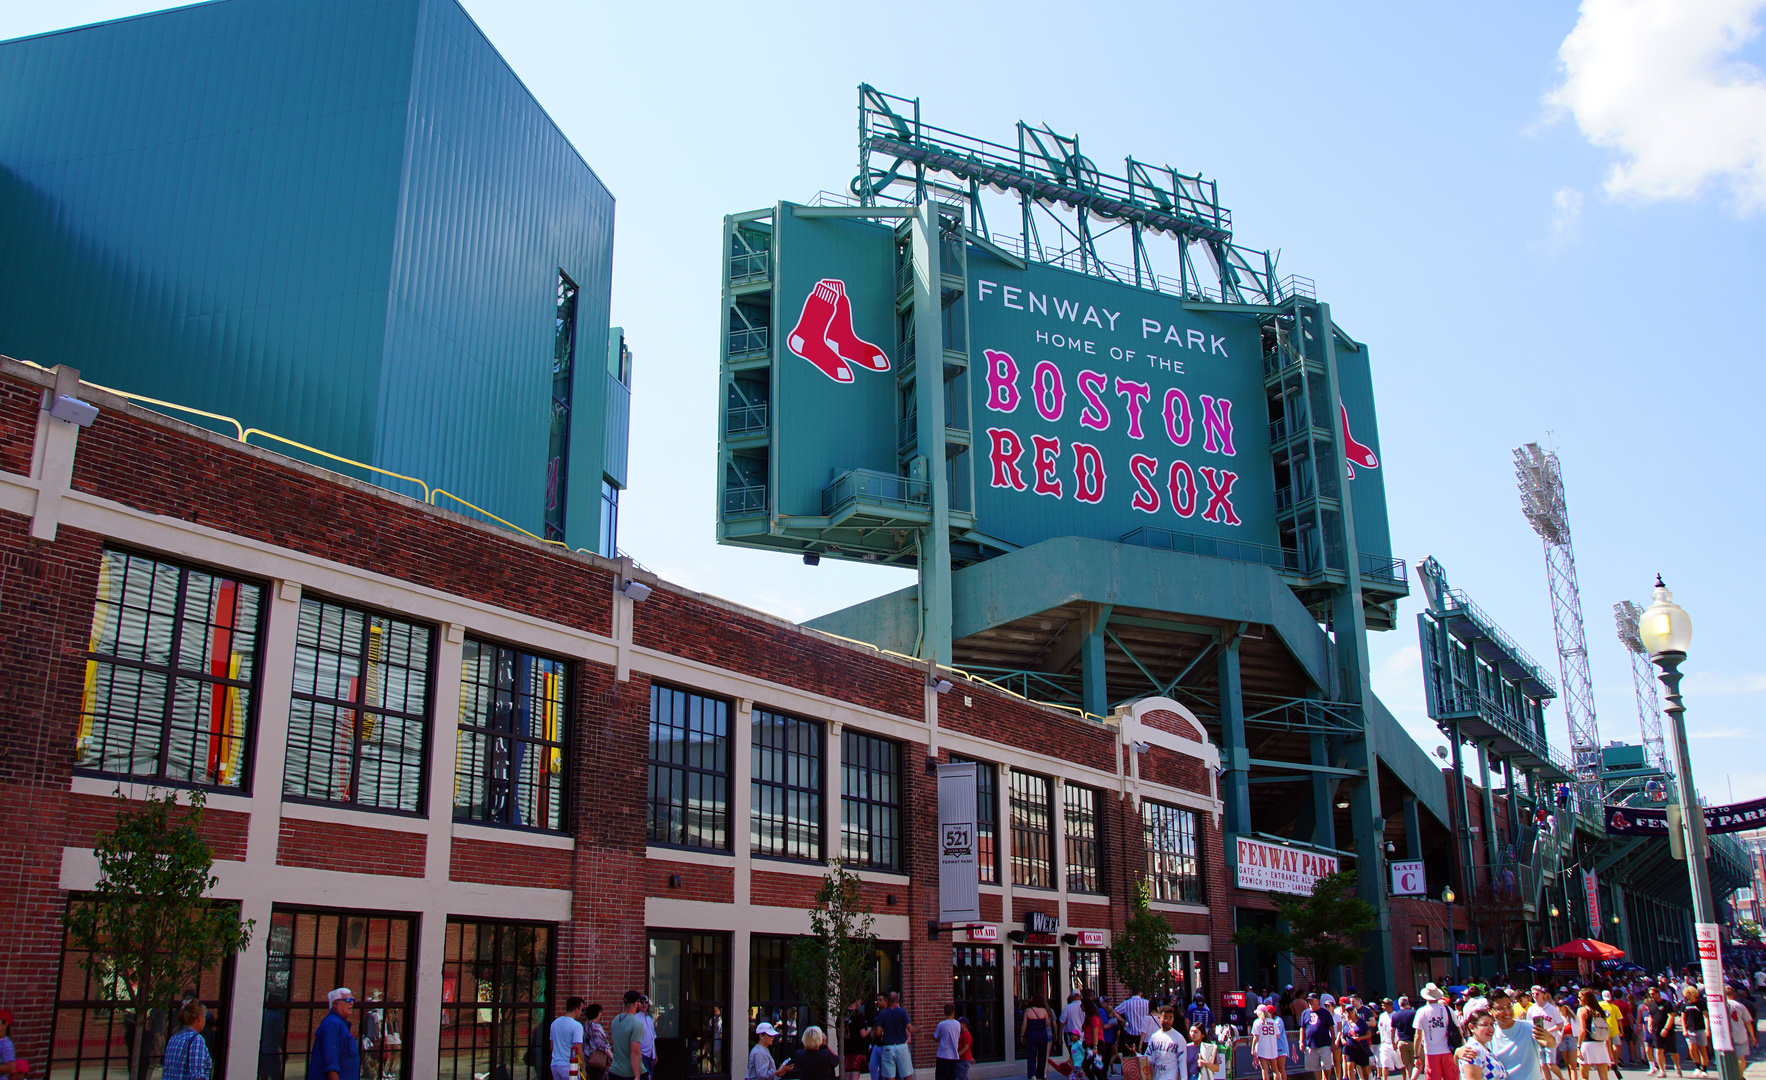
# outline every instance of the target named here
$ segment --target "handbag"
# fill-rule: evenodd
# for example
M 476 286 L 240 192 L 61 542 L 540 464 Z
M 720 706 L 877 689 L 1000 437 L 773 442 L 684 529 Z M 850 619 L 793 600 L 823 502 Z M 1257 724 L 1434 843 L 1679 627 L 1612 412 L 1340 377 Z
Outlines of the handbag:
M 606 1070 L 611 1065 L 611 1055 L 607 1050 L 596 1049 L 589 1052 L 585 1063 L 589 1068 Z

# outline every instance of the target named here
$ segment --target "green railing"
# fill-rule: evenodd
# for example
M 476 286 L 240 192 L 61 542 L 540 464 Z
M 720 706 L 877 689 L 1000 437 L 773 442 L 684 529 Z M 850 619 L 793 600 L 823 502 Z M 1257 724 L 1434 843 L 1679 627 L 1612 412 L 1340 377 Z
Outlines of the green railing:
M 730 435 L 743 434 L 766 429 L 768 425 L 768 406 L 764 404 L 743 406 L 732 406 L 726 410 L 726 432 Z
M 1118 542 L 1151 548 L 1264 565 L 1281 571 L 1301 573 L 1299 552 L 1268 545 L 1218 538 L 1148 526 L 1143 526 L 1123 535 Z
M 1450 616 L 1457 611 L 1472 620 L 1485 635 L 1496 642 L 1541 685 L 1549 689 L 1556 697 L 1556 686 L 1543 667 L 1535 660 L 1490 617 L 1470 599 L 1464 590 L 1451 589 L 1446 592 L 1446 610 L 1444 614 Z
M 766 487 L 762 485 L 726 488 L 724 496 L 724 515 L 729 516 L 763 513 L 766 508 Z
M 925 480 L 861 469 L 844 472 L 835 478 L 822 492 L 822 510 L 824 516 L 831 516 L 852 502 L 908 509 L 925 510 L 930 504 L 930 486 Z

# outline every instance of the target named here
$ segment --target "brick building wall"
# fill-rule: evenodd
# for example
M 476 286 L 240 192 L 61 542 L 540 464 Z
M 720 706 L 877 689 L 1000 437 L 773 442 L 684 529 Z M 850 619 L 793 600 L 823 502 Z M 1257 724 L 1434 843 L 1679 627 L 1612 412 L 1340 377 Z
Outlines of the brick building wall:
M 0 732 L 0 780 L 16 822 L 44 823 L 0 838 L 0 912 L 13 947 L 0 953 L 0 972 L 22 1057 L 45 1061 L 60 958 L 60 921 L 69 893 L 95 880 L 88 848 L 113 817 L 115 780 L 76 774 L 73 757 L 102 551 L 111 544 L 264 582 L 268 657 L 289 656 L 291 619 L 309 593 L 361 604 L 436 626 L 436 677 L 425 813 L 409 816 L 281 801 L 279 717 L 261 705 L 248 787 L 212 794 L 206 825 L 224 895 L 261 923 L 275 903 L 329 904 L 421 913 L 410 1057 L 413 1076 L 432 1075 L 436 1059 L 417 1026 L 440 1012 L 439 942 L 448 916 L 557 922 L 557 987 L 612 1005 L 625 989 L 646 985 L 648 929 L 729 931 L 732 1002 L 746 1000 L 745 928 L 799 929 L 820 869 L 748 857 L 746 776 L 732 768 L 730 852 L 661 851 L 645 840 L 651 684 L 688 687 L 731 700 L 735 761 L 746 761 L 746 702 L 902 742 L 903 852 L 899 872 L 865 872 L 864 897 L 901 948 L 908 999 L 926 1022 L 951 995 L 951 933 L 926 934 L 938 914 L 935 781 L 923 763 L 958 753 L 1097 789 L 1104 896 L 1013 887 L 1008 861 L 1001 885 L 983 888 L 983 912 L 1009 929 L 1033 909 L 1061 916 L 1064 928 L 1120 932 L 1147 862 L 1138 802 L 1149 797 L 1194 809 L 1200 830 L 1203 903 L 1158 905 L 1188 952 L 1207 953 L 1212 990 L 1235 984 L 1221 820 L 1205 733 L 1174 706 L 1136 720 L 1148 752 L 1130 750 L 1121 723 L 1098 724 L 968 681 L 940 699 L 937 732 L 926 723 L 925 668 L 667 584 L 627 563 L 562 551 L 135 408 L 89 386 L 79 392 L 103 413 L 59 452 L 37 400 L 54 376 L 0 358 L 0 701 L 10 722 Z M 453 718 L 460 640 L 471 633 L 573 661 L 567 835 L 543 836 L 452 821 Z M 240 1076 L 254 1067 L 264 965 L 261 935 L 237 966 L 227 1067 Z M 825 850 L 839 851 L 839 772 L 828 771 Z M 266 661 L 260 702 L 286 692 L 287 672 Z M 630 576 L 655 587 L 642 604 L 617 593 Z M 918 1062 L 931 1063 L 931 1023 L 922 1022 L 913 1049 Z M 731 1068 L 739 1068 L 746 1043 L 732 1024 Z M 1057 885 L 1065 838 L 1056 824 Z

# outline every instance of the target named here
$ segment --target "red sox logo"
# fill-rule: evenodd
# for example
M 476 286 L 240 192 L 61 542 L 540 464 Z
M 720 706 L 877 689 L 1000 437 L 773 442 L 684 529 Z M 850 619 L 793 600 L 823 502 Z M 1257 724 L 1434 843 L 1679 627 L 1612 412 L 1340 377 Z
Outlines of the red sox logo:
M 1347 475 L 1350 480 L 1355 478 L 1355 466 L 1360 465 L 1371 470 L 1379 467 L 1379 461 L 1373 450 L 1369 447 L 1356 441 L 1352 435 L 1346 407 L 1340 405 L 1343 425 L 1345 452 L 1348 461 Z
M 858 337 L 853 329 L 851 306 L 844 282 L 839 279 L 824 278 L 819 280 L 806 298 L 799 321 L 786 341 L 791 352 L 809 362 L 838 384 L 853 382 L 852 365 L 879 372 L 890 370 L 890 361 L 881 348 Z

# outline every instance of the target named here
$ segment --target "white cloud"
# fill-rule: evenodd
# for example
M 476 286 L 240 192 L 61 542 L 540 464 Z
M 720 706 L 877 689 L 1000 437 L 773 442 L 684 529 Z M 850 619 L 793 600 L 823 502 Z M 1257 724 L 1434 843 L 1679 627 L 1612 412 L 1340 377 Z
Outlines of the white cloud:
M 1731 674 L 1696 672 L 1687 675 L 1685 682 L 1685 694 L 1690 695 L 1740 695 L 1766 693 L 1766 674 L 1758 673 Z
M 1740 212 L 1749 213 L 1766 205 L 1766 73 L 1735 56 L 1760 31 L 1753 21 L 1766 0 L 1582 0 L 1578 22 L 1558 51 L 1564 82 L 1547 97 L 1548 104 L 1571 115 L 1590 142 L 1619 152 L 1604 184 L 1608 194 L 1652 200 L 1694 198 L 1713 183 L 1726 183 Z
M 1575 229 L 1581 214 L 1583 202 L 1583 192 L 1573 187 L 1566 186 L 1559 189 L 1553 196 L 1553 216 L 1547 241 L 1548 245 L 1555 248 L 1560 247 L 1574 237 Z

